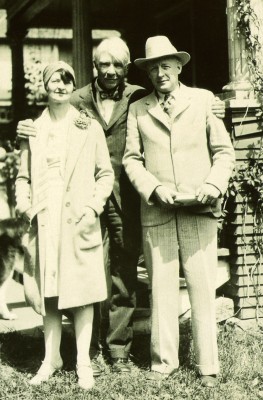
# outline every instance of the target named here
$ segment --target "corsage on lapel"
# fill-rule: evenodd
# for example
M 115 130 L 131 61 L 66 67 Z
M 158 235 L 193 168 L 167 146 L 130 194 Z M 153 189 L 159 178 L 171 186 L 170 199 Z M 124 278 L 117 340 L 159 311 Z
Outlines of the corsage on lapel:
M 80 110 L 79 116 L 76 118 L 75 118 L 74 122 L 77 127 L 81 129 L 87 129 L 89 127 L 91 123 L 91 119 L 84 110 Z

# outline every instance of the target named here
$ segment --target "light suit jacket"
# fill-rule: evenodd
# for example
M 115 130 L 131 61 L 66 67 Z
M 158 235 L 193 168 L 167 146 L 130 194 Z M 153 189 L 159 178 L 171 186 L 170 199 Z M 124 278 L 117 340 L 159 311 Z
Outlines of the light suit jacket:
M 213 115 L 211 107 L 214 97 L 212 93 L 204 89 L 190 88 L 181 84 L 178 98 L 176 102 L 171 122 L 169 122 L 167 116 L 163 111 L 156 97 L 154 92 L 131 105 L 128 118 L 127 138 L 125 155 L 123 161 L 128 177 L 141 196 L 141 217 L 143 226 L 152 226 L 166 223 L 173 217 L 174 212 L 161 207 L 151 201 L 151 196 L 156 186 L 163 185 L 179 192 L 194 194 L 197 188 L 205 182 L 216 186 L 223 195 L 225 191 L 234 166 L 234 150 L 228 133 L 222 121 Z M 220 199 L 214 207 L 200 205 L 190 207 L 193 212 L 211 212 L 216 216 L 220 216 Z

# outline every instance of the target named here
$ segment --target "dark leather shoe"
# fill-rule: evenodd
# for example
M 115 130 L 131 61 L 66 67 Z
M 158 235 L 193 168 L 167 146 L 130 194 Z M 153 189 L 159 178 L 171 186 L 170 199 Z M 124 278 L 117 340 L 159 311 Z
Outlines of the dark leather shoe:
M 99 362 L 96 358 L 95 358 L 91 360 L 91 365 L 93 373 L 93 377 L 99 377 L 102 373 L 103 371 L 101 366 Z
M 131 368 L 128 364 L 128 360 L 125 358 L 113 358 L 112 361 L 112 370 L 113 372 L 122 373 L 129 373 L 131 372 Z
M 201 382 L 202 386 L 210 388 L 212 388 L 216 386 L 218 382 L 216 375 L 202 375 L 201 378 Z

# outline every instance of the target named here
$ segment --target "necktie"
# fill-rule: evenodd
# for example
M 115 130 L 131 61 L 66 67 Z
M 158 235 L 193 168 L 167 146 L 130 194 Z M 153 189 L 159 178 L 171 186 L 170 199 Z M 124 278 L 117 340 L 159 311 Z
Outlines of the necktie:
M 171 117 L 174 110 L 175 103 L 175 99 L 173 95 L 169 94 L 167 94 L 164 96 L 164 100 L 161 104 L 163 111 L 170 117 Z
M 100 97 L 102 100 L 109 99 L 116 101 L 117 101 L 121 99 L 121 95 L 119 91 L 119 88 L 114 89 L 116 90 L 110 91 L 99 91 Z

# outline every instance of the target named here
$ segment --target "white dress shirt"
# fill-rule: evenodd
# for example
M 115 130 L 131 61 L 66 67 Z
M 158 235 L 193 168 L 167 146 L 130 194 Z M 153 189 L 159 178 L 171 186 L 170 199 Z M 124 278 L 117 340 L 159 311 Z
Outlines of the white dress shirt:
M 95 84 L 96 94 L 96 99 L 99 110 L 106 124 L 108 124 L 112 115 L 114 106 L 115 104 L 115 100 L 111 99 L 101 99 L 100 93 L 99 92 L 103 90 L 99 87 L 97 80 L 96 80 Z

